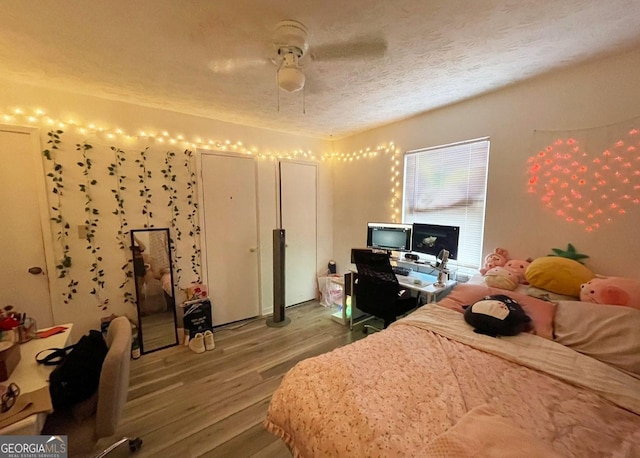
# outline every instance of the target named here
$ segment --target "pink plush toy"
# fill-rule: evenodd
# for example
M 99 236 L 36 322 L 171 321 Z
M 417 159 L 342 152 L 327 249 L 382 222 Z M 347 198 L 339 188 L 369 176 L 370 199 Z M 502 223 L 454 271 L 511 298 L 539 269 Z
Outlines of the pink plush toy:
M 485 275 L 487 271 L 495 267 L 503 266 L 507 263 L 508 259 L 508 253 L 506 249 L 500 248 L 496 248 L 494 252 L 486 256 L 484 262 L 483 266 L 480 270 L 481 275 Z
M 640 309 L 640 280 L 622 277 L 597 277 L 581 285 L 580 296 L 581 301 L 589 302 L 599 304 L 620 305 Z
M 518 286 L 519 278 L 517 274 L 501 266 L 500 266 L 489 269 L 486 273 L 484 279 L 486 284 L 490 287 L 509 290 L 512 291 Z
M 518 276 L 519 283 L 524 284 L 528 284 L 526 279 L 525 274 L 527 267 L 531 264 L 532 259 L 522 260 L 512 260 L 514 259 L 508 261 L 503 267 L 512 272 Z

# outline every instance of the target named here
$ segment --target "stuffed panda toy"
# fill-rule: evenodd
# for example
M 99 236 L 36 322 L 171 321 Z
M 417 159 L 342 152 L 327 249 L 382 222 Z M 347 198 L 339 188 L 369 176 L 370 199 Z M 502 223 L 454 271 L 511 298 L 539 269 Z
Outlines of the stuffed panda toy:
M 465 310 L 464 314 L 464 318 L 467 323 L 474 327 L 475 333 L 484 334 L 493 337 L 500 335 L 511 336 L 531 329 L 531 318 L 524 311 L 521 305 L 513 299 L 505 295 L 493 295 L 485 297 L 481 300 L 471 305 L 463 306 Z

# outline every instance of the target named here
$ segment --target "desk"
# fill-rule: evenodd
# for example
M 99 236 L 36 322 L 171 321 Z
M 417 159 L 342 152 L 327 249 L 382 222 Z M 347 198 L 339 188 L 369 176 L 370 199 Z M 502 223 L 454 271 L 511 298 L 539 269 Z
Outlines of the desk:
M 397 275 L 396 276 L 400 285 L 408 289 L 425 294 L 427 303 L 431 303 L 437 301 L 439 297 L 451 290 L 456 283 L 454 280 L 448 280 L 444 286 L 440 287 L 436 287 L 434 284 L 437 280 L 437 278 L 430 275 L 415 272 L 411 272 L 409 276 Z
M 7 385 L 13 382 L 19 386 L 22 393 L 32 392 L 48 385 L 49 374 L 56 367 L 39 364 L 35 361 L 35 355 L 42 350 L 50 348 L 61 348 L 67 346 L 70 337 L 73 324 L 63 324 L 67 328 L 64 332 L 42 339 L 36 338 L 20 345 L 21 359 L 7 381 L 0 383 Z M 46 419 L 47 413 L 41 412 L 18 421 L 0 430 L 0 435 L 36 435 L 40 433 Z

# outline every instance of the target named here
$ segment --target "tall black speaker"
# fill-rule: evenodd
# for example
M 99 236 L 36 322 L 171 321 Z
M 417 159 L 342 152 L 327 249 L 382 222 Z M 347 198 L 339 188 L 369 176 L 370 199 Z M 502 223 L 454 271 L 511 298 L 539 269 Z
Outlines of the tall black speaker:
M 273 315 L 265 321 L 268 327 L 283 327 L 290 323 L 290 319 L 285 317 L 285 229 L 273 229 Z

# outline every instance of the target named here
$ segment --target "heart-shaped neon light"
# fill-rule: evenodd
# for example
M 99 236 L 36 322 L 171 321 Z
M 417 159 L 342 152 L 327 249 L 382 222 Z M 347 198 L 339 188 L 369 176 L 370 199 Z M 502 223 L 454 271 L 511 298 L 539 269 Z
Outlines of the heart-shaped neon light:
M 528 159 L 528 191 L 540 196 L 541 202 L 558 216 L 569 222 L 583 225 L 587 231 L 597 230 L 604 222 L 610 222 L 616 217 L 625 215 L 629 206 L 640 204 L 640 130 L 632 129 L 621 139 L 594 157 L 573 138 L 559 139 Z

